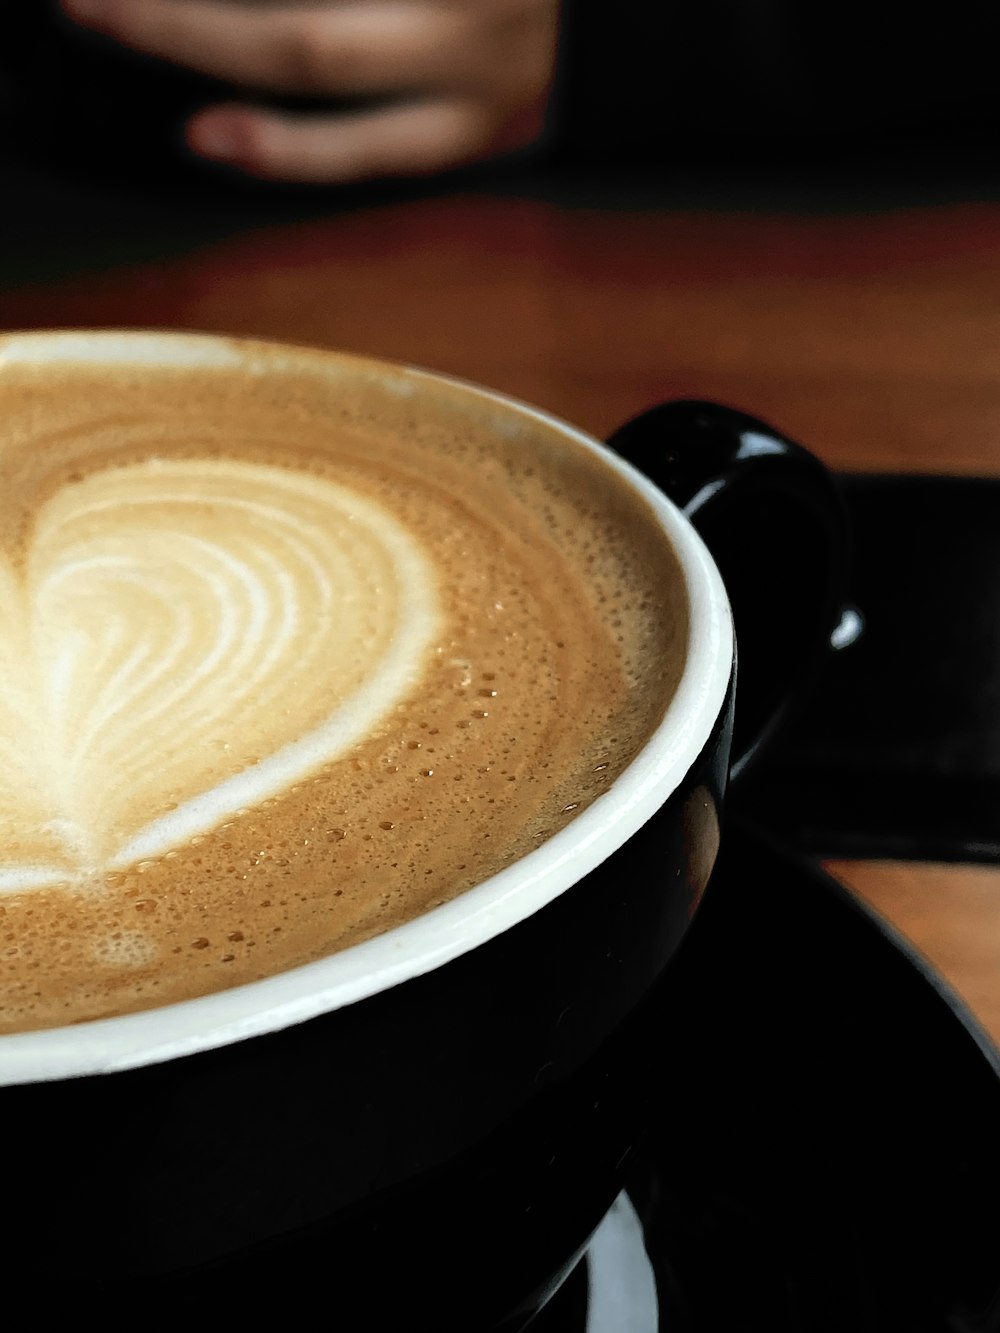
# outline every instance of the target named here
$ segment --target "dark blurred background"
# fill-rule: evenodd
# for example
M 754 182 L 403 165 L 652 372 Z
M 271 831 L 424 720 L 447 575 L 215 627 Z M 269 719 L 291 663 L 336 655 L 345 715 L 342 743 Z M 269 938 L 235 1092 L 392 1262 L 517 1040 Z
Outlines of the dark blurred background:
M 921 11 L 893 0 L 812 6 L 787 0 L 615 0 L 565 0 L 559 63 L 544 138 L 518 155 L 432 180 L 348 187 L 265 184 L 195 157 L 183 147 L 182 122 L 195 110 L 232 93 L 208 79 L 128 51 L 67 21 L 53 0 L 6 0 L 0 19 L 0 102 L 5 130 L 0 139 L 0 282 L 95 265 L 112 250 L 117 259 L 150 256 L 241 225 L 355 207 L 388 197 L 468 187 L 556 193 L 572 201 L 754 207 L 773 203 L 823 209 L 995 194 L 999 113 L 994 84 L 1000 19 L 994 6 L 975 0 L 957 0 L 944 11 Z M 307 102 L 285 99 L 285 107 L 309 107 Z

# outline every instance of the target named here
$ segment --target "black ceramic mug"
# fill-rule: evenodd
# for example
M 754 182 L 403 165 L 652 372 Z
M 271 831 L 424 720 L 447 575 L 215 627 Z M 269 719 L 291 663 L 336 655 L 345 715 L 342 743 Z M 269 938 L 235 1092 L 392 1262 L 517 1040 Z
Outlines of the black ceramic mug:
M 441 388 L 499 430 L 543 426 L 571 450 L 592 453 L 650 508 L 680 572 L 689 625 L 682 675 L 665 715 L 630 766 L 589 808 L 531 853 L 461 896 L 380 936 L 277 976 L 186 1002 L 67 1027 L 0 1037 L 7 1294 L 99 1313 L 114 1324 L 147 1307 L 182 1318 L 301 1317 L 320 1299 L 332 1325 L 347 1330 L 512 1330 L 525 1326 L 570 1269 L 619 1190 L 641 1127 L 646 1085 L 666 1071 L 650 1001 L 706 887 L 719 842 L 722 801 L 730 770 L 736 669 L 733 614 L 722 576 L 696 525 L 731 580 L 741 651 L 736 764 L 742 764 L 823 649 L 837 620 L 843 534 L 838 501 L 829 477 L 814 459 L 750 418 L 709 404 L 674 403 L 645 414 L 618 431 L 609 449 L 570 426 L 490 391 L 387 365 L 377 372 L 420 413 L 420 396 Z M 244 355 L 238 343 L 168 334 L 57 334 L 4 339 L 0 362 L 74 360 L 188 365 Z M 279 377 L 294 351 L 255 346 L 256 370 Z

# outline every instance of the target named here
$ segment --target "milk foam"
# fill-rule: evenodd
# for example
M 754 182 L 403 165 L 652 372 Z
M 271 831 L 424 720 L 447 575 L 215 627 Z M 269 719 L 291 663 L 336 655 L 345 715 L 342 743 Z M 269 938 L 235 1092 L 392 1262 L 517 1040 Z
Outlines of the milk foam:
M 402 924 L 465 892 L 534 850 L 608 790 L 657 726 L 684 670 L 688 627 L 683 578 L 655 515 L 604 464 L 546 423 L 455 386 L 352 358 L 237 344 L 233 365 L 210 354 L 204 366 L 117 361 L 117 342 L 97 334 L 87 356 L 56 367 L 0 351 L 0 842 L 0 1032 L 59 1026 L 193 998 L 293 969 Z
M 78 881 L 159 855 L 297 783 L 372 731 L 417 680 L 439 621 L 433 569 L 413 537 L 381 506 L 325 478 L 239 460 L 150 459 L 97 472 L 59 490 L 38 513 L 22 578 L 6 563 L 0 572 L 0 822 L 19 831 L 0 851 L 0 891 Z

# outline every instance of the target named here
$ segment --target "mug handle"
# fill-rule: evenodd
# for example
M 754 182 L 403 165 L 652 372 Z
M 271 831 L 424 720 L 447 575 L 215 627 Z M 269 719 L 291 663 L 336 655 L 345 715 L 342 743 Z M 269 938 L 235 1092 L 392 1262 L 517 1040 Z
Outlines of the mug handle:
M 610 447 L 636 466 L 682 510 L 705 541 L 722 574 L 732 607 L 739 654 L 737 697 L 731 777 L 738 777 L 814 678 L 843 619 L 848 557 L 848 524 L 843 500 L 833 476 L 813 455 L 766 424 L 739 411 L 715 403 L 683 400 L 658 405 L 624 424 L 608 440 Z

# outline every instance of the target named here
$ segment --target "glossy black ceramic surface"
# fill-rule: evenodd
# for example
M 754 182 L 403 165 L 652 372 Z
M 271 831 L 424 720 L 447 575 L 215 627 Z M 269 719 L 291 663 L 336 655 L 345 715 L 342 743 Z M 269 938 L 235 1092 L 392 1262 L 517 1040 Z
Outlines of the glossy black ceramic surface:
M 993 1333 L 1000 1322 L 1000 1225 L 990 1204 L 1000 1193 L 1000 1061 L 968 1014 L 927 966 L 833 880 L 734 824 L 697 922 L 647 1013 L 645 1039 L 662 1044 L 644 1087 L 650 1126 L 623 1166 L 630 1200 L 644 1222 L 644 1244 L 656 1289 L 656 1314 L 634 1275 L 643 1262 L 632 1255 L 633 1288 L 615 1276 L 618 1298 L 594 1300 L 592 1264 L 585 1258 L 531 1326 L 531 1333 L 978 1333 Z M 217 1301 L 235 1311 L 282 1292 L 287 1314 L 304 1318 L 313 1300 L 331 1301 L 337 1257 L 318 1233 L 310 1242 L 221 1264 L 197 1290 L 171 1279 L 156 1285 L 157 1302 L 198 1309 Z M 391 1333 L 434 1333 L 438 1325 L 414 1314 Z M 137 1300 L 151 1288 L 138 1285 L 124 1293 Z M 382 1280 L 399 1283 L 404 1275 L 386 1269 Z M 470 1316 L 463 1333 L 484 1333 Z M 669 1076 L 657 1095 L 655 1074 Z
M 627 1323 L 647 1306 L 622 1304 L 621 1327 L 643 1333 L 993 1333 L 1000 1327 L 1000 1109 L 1000 1057 L 965 1010 L 926 964 L 840 886 L 807 864 L 732 823 L 706 901 L 662 992 L 664 1093 L 655 1105 L 654 1128 L 632 1167 L 629 1193 L 645 1223 L 645 1242 L 656 1276 L 660 1308 L 657 1327 Z M 587 1321 L 587 1274 L 582 1268 L 533 1327 L 533 1333 L 607 1333 Z
M 829 653 L 830 636 L 841 619 L 846 585 L 849 537 L 845 510 L 836 480 L 810 453 L 765 422 L 724 405 L 686 400 L 664 403 L 627 422 L 607 442 L 641 470 L 681 508 L 710 547 L 724 580 L 735 623 L 740 685 L 731 769 L 736 777 L 816 679 Z

